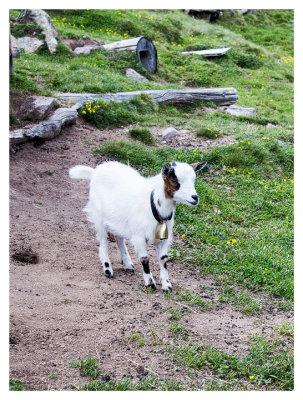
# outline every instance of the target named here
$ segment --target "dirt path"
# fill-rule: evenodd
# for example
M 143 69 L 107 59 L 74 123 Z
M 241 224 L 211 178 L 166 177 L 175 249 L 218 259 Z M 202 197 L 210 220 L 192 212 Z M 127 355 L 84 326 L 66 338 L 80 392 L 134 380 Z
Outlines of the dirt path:
M 115 380 L 129 374 L 136 378 L 144 371 L 152 371 L 158 376 L 176 380 L 203 388 L 208 378 L 203 370 L 189 378 L 185 368 L 176 365 L 168 354 L 152 352 L 155 334 L 159 343 L 171 342 L 172 334 L 168 328 L 170 324 L 167 309 L 171 307 L 182 311 L 187 308 L 186 304 L 164 296 L 159 289 L 152 295 L 143 290 L 141 268 L 130 247 L 131 256 L 136 263 L 136 273 L 130 276 L 123 269 L 117 256 L 115 243 L 110 242 L 110 252 L 115 274 L 114 280 L 106 279 L 101 271 L 95 234 L 82 211 L 88 197 L 88 184 L 82 181 L 71 181 L 68 176 L 68 168 L 79 163 L 95 167 L 96 159 L 90 151 L 106 140 L 113 138 L 113 131 L 99 131 L 77 125 L 67 128 L 58 138 L 36 147 L 31 142 L 24 145 L 10 157 L 10 254 L 29 247 L 38 254 L 39 263 L 32 264 L 16 261 L 11 257 L 10 270 L 10 375 L 31 390 L 70 390 L 78 387 L 88 379 L 79 376 L 79 370 L 68 365 L 72 361 L 90 356 L 98 359 L 100 369 Z M 261 326 L 255 323 L 257 316 L 246 316 L 228 306 L 215 306 L 203 313 L 196 309 L 183 313 L 182 322 L 194 342 L 201 341 L 205 344 L 213 344 L 231 354 L 244 355 L 248 348 L 247 337 L 254 333 L 261 332 L 271 334 L 275 325 L 284 322 L 290 314 L 276 311 L 263 317 L 265 321 Z M 214 280 L 199 274 L 195 268 L 184 265 L 170 265 L 171 279 L 175 290 L 182 285 L 194 293 L 204 294 L 201 285 L 211 288 L 214 294 L 214 305 L 218 289 Z M 139 332 L 147 341 L 145 346 L 139 347 L 129 341 L 129 336 Z M 155 252 L 151 250 L 154 276 L 158 277 Z M 124 135 L 122 129 L 118 136 Z

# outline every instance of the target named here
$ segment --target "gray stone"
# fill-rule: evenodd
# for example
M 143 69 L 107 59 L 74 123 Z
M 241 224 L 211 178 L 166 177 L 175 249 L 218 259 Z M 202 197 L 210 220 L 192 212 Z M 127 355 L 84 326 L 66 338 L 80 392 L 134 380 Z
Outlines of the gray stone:
M 277 140 L 278 144 L 282 146 L 293 146 L 294 144 L 295 143 L 289 142 L 285 142 L 281 140 Z
M 126 70 L 126 76 L 131 79 L 133 79 L 139 81 L 146 82 L 150 82 L 146 78 L 134 70 L 130 68 Z
M 45 41 L 47 44 L 49 50 L 51 54 L 55 53 L 58 44 L 56 39 L 57 35 L 57 31 L 48 14 L 44 11 L 40 9 L 30 9 L 29 12 L 28 17 L 33 20 L 36 24 L 40 26 L 45 37 Z
M 255 116 L 256 114 L 256 110 L 253 108 L 237 106 L 238 105 L 230 105 L 232 106 L 225 107 L 221 107 L 222 110 L 229 114 L 237 116 Z
M 176 129 L 172 127 L 169 127 L 165 129 L 162 134 L 163 138 L 168 139 L 175 138 L 179 136 L 180 134 Z
M 20 108 L 20 113 L 22 118 L 33 120 L 43 120 L 50 111 L 58 104 L 58 100 L 54 98 L 50 97 L 40 96 L 32 96 L 27 98 L 26 98 Z
M 16 39 L 15 37 L 11 36 L 12 49 L 13 47 L 14 51 L 24 50 L 27 53 L 33 53 L 40 49 L 43 46 L 44 42 L 36 38 L 28 37 L 27 36 L 18 38 Z

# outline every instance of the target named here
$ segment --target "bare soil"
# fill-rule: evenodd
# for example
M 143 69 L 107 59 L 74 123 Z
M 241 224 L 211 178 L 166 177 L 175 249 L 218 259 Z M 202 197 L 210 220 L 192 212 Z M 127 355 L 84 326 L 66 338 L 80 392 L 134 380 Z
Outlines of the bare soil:
M 76 125 L 66 128 L 59 137 L 39 145 L 30 142 L 19 147 L 10 158 L 10 376 L 24 384 L 29 390 L 74 390 L 89 380 L 79 375 L 79 369 L 70 367 L 69 363 L 89 356 L 98 359 L 100 370 L 116 381 L 126 375 L 138 379 L 146 372 L 165 378 L 184 382 L 189 389 L 191 384 L 204 389 L 210 378 L 205 371 L 197 371 L 192 377 L 188 376 L 186 367 L 176 365 L 170 354 L 154 351 L 157 346 L 173 343 L 174 337 L 168 328 L 170 324 L 168 307 L 185 311 L 181 322 L 188 332 L 191 341 L 212 344 L 217 348 L 240 357 L 246 354 L 249 347 L 248 338 L 252 333 L 262 332 L 271 335 L 275 326 L 292 317 L 291 313 L 275 309 L 260 316 L 246 316 L 229 305 L 222 306 L 216 299 L 220 289 L 212 278 L 198 273 L 200 268 L 171 262 L 169 268 L 174 291 L 184 287 L 196 294 L 203 295 L 206 287 L 214 293 L 212 308 L 203 312 L 171 297 L 167 299 L 158 286 L 156 293 L 148 293 L 144 290 L 140 264 L 130 246 L 130 252 L 136 268 L 135 274 L 129 274 L 123 268 L 117 253 L 116 243 L 110 242 L 110 253 L 115 275 L 114 279 L 108 279 L 103 274 L 98 256 L 98 244 L 93 230 L 82 211 L 88 199 L 88 184 L 83 181 L 72 181 L 68 175 L 68 169 L 77 164 L 85 164 L 93 167 L 102 160 L 93 156 L 90 150 L 113 138 L 126 138 L 126 129 L 100 131 L 84 125 L 78 121 Z M 28 249 L 37 256 L 37 263 L 32 263 L 12 257 L 23 249 Z M 146 344 L 139 348 L 129 337 L 135 333 L 140 333 L 146 340 Z M 154 277 L 159 275 L 154 248 L 150 248 Z M 157 142 L 160 142 L 160 127 L 153 129 Z M 260 318 L 265 320 L 260 324 L 254 322 Z M 153 344 L 156 336 L 159 345 Z

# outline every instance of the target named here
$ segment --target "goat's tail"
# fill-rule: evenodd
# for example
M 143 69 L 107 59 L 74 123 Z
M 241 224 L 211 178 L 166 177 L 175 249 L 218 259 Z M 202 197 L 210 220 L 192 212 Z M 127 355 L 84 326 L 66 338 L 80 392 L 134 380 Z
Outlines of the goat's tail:
M 78 165 L 69 169 L 69 174 L 70 178 L 76 179 L 80 179 L 91 180 L 94 169 L 90 167 L 82 165 Z

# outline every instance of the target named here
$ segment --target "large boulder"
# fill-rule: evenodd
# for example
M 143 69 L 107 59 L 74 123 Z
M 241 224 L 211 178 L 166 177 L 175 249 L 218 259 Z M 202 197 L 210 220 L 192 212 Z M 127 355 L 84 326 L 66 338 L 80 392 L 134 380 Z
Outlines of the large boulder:
M 254 116 L 256 115 L 256 111 L 254 108 L 248 107 L 243 107 L 235 105 L 231 105 L 227 107 L 221 107 L 222 110 L 229 114 L 236 116 Z
M 54 109 L 57 104 L 58 106 L 58 100 L 54 98 L 50 97 L 40 96 L 32 96 L 26 98 L 22 104 L 20 108 L 20 116 L 25 119 L 32 120 L 43 120 L 47 116 L 50 111 Z
M 169 127 L 165 129 L 162 134 L 163 139 L 173 139 L 181 135 L 180 134 L 176 129 L 172 127 Z
M 13 51 L 17 52 L 15 51 L 23 50 L 27 53 L 33 53 L 40 49 L 43 46 L 44 42 L 36 38 L 28 37 L 27 36 L 18 38 L 17 39 L 13 36 L 11 36 L 11 43 Z
M 45 41 L 47 44 L 49 50 L 51 54 L 55 53 L 58 44 L 56 39 L 57 35 L 57 31 L 54 25 L 49 16 L 45 11 L 38 9 L 33 9 L 28 11 L 27 17 L 34 21 L 38 26 L 40 26 L 45 37 Z

